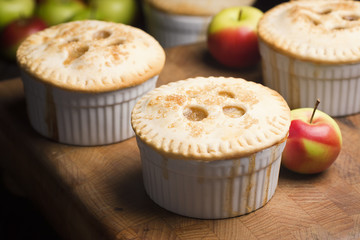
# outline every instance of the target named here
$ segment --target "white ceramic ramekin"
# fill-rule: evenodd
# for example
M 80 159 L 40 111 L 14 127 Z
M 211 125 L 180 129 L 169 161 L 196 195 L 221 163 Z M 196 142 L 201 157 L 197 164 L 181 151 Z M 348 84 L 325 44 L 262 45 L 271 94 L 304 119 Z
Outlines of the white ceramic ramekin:
M 262 59 L 263 76 L 264 84 L 280 93 L 287 102 L 290 108 L 313 107 L 318 98 L 321 102 L 319 109 L 334 117 L 339 116 L 343 116 L 353 114 L 360 112 L 360 82 L 360 63 L 344 64 L 323 64 L 307 61 L 299 60 L 276 51 L 260 40 L 259 47 Z
M 143 6 L 146 25 L 148 33 L 158 40 L 161 45 L 165 48 L 199 42 L 206 40 L 206 34 L 207 28 L 211 20 L 211 16 L 197 16 L 185 15 L 171 14 L 158 10 L 145 2 L 144 2 Z
M 278 182 L 279 172 L 282 152 L 285 146 L 285 142 L 282 142 L 269 148 L 265 149 L 250 156 L 237 159 L 210 161 L 202 161 L 175 159 L 166 158 L 145 144 L 137 136 L 137 141 L 140 151 L 142 162 L 143 178 L 146 191 L 152 200 L 160 206 L 172 212 L 185 216 L 204 219 L 217 219 L 233 217 L 249 213 L 262 207 L 271 199 L 275 192 Z
M 155 88 L 158 76 L 153 77 L 140 85 L 115 91 L 100 93 L 82 93 L 53 87 L 35 79 L 23 70 L 22 75 L 29 119 L 32 126 L 37 132 L 46 137 L 61 143 L 84 146 L 104 145 L 122 141 L 135 136 L 130 123 L 131 115 L 131 111 L 138 99 L 147 92 Z

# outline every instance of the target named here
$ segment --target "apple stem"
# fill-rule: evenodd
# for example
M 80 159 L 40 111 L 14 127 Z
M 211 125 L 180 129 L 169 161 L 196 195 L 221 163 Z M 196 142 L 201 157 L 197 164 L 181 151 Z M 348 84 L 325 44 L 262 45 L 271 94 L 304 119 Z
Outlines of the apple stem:
M 239 12 L 238 17 L 239 22 L 240 21 L 242 16 L 242 9 L 240 9 Z
M 320 104 L 320 100 L 318 99 L 317 99 L 313 110 L 312 115 L 310 119 L 310 125 L 312 123 L 314 116 L 319 104 Z

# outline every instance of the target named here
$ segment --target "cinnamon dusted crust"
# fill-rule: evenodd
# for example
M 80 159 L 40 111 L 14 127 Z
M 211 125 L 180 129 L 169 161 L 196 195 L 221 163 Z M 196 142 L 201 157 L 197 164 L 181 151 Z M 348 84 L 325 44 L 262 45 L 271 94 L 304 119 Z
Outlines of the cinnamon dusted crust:
M 360 2 L 356 1 L 331 1 L 321 0 L 319 1 L 293 1 L 284 3 L 277 6 L 265 13 L 258 26 L 258 31 L 259 39 L 276 50 L 286 55 L 292 56 L 298 59 L 310 61 L 317 63 L 328 63 L 332 64 L 353 63 L 360 61 Z
M 66 23 L 51 27 L 30 36 L 21 44 L 17 52 L 17 60 L 22 69 L 37 79 L 46 83 L 63 89 L 82 92 L 101 92 L 117 90 L 141 84 L 152 77 L 159 74 L 164 65 L 165 59 L 165 54 L 163 49 L 157 41 L 148 34 L 141 30 L 130 26 L 116 23 L 98 21 L 94 20 L 86 20 Z
M 209 161 L 223 159 L 231 159 L 250 155 L 286 140 L 290 124 L 290 110 L 284 99 L 275 91 L 256 83 L 236 78 L 211 77 L 207 78 L 197 77 L 164 85 L 150 92 L 140 99 L 133 109 L 132 116 L 132 126 L 136 134 L 143 142 L 169 158 L 200 160 Z
M 211 16 L 221 11 L 222 9 L 235 6 L 252 5 L 256 0 L 228 0 L 224 1 L 220 0 L 171 0 L 163 1 L 165 0 L 145 0 L 147 3 L 161 11 L 173 14 L 185 15 L 204 16 Z

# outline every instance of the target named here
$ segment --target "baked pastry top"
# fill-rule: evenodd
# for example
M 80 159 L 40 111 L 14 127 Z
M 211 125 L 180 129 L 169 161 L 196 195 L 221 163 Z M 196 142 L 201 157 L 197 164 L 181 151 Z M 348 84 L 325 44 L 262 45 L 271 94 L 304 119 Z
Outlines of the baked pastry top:
M 148 145 L 165 156 L 181 159 L 188 159 L 209 161 L 223 159 L 232 159 L 247 156 L 286 140 L 290 124 L 290 110 L 284 99 L 276 92 L 262 85 L 239 78 L 209 77 L 210 78 L 196 77 L 163 85 L 148 93 L 139 100 L 132 111 L 132 126 L 137 136 Z
M 360 2 L 356 1 L 331 1 L 321 0 L 319 1 L 293 1 L 280 4 L 265 13 L 258 25 L 258 35 L 260 40 L 276 50 L 301 60 L 306 60 L 321 63 L 332 63 L 336 64 L 347 63 L 351 63 L 360 61 Z
M 37 79 L 46 83 L 63 89 L 84 92 L 101 92 L 117 90 L 141 84 L 150 78 L 159 74 L 163 67 L 165 62 L 165 54 L 163 49 L 157 41 L 151 36 L 145 32 L 137 28 L 123 24 L 93 20 L 85 20 L 66 23 L 54 26 L 34 34 L 27 38 L 20 46 L 17 52 L 17 60 L 22 69 Z
M 211 16 L 217 13 L 221 10 L 228 7 L 250 5 L 256 1 L 254 0 L 212 0 L 166 0 L 168 1 L 160 0 L 144 0 L 148 3 L 154 7 L 162 11 L 169 13 L 183 15 L 207 16 Z

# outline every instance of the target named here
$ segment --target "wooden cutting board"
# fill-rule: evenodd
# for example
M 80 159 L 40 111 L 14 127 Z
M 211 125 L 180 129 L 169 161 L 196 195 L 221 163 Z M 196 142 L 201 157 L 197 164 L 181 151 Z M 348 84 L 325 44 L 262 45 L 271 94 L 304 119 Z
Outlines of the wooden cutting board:
M 30 127 L 27 117 L 21 79 L 14 79 L 0 82 L 0 168 L 20 186 L 24 194 L 38 205 L 54 227 L 66 239 L 245 239 L 360 239 L 360 114 L 336 119 L 340 126 L 343 136 L 343 149 L 335 163 L 324 173 L 307 176 L 292 173 L 281 168 L 278 188 L 274 196 L 263 208 L 244 216 L 220 220 L 202 220 L 183 217 L 166 211 L 151 201 L 145 192 L 142 181 L 141 164 L 136 143 L 133 138 L 123 142 L 106 146 L 94 147 L 78 147 L 59 144 L 41 137 Z M 238 71 L 225 69 L 215 63 L 207 53 L 205 44 L 202 43 L 168 49 L 166 65 L 159 79 L 159 85 L 169 82 L 196 76 L 227 76 L 242 77 L 249 80 L 261 82 L 261 72 L 259 67 L 247 70 Z

